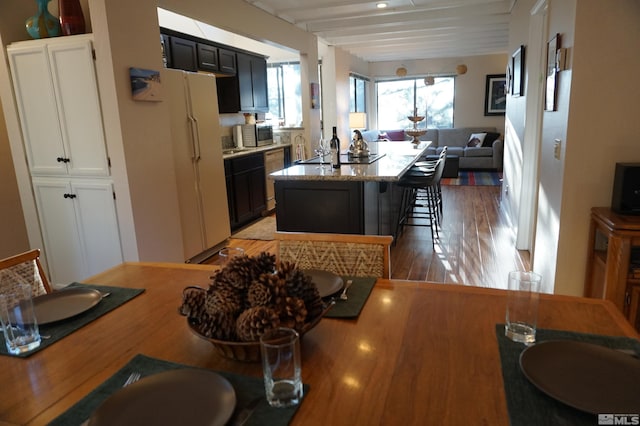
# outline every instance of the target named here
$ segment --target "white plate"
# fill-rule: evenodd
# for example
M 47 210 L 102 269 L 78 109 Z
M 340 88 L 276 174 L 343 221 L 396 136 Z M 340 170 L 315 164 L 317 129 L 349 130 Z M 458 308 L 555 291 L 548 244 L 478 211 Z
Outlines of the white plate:
M 344 284 L 342 278 L 334 273 L 322 270 L 308 269 L 310 270 L 304 270 L 305 274 L 311 277 L 312 281 L 317 287 L 321 297 L 322 298 L 329 296 L 341 290 Z
M 89 426 L 102 426 L 106 425 L 131 426 L 147 425 L 162 426 L 186 425 L 195 426 L 205 425 L 210 426 L 224 426 L 233 413 L 236 403 L 236 396 L 232 385 L 224 378 L 215 372 L 197 369 L 180 369 L 167 371 L 146 377 L 116 392 L 101 404 L 89 419 Z
M 101 293 L 95 289 L 83 288 L 71 288 L 57 291 L 47 294 L 38 296 L 33 299 L 34 310 L 38 324 L 47 324 L 69 318 L 84 312 L 94 307 L 101 301 L 102 297 Z
M 601 346 L 577 341 L 562 341 L 558 340 L 538 343 L 525 349 L 520 356 L 520 367 L 527 379 L 544 393 L 570 406 L 593 414 L 604 413 L 640 413 L 640 360 L 628 354 Z

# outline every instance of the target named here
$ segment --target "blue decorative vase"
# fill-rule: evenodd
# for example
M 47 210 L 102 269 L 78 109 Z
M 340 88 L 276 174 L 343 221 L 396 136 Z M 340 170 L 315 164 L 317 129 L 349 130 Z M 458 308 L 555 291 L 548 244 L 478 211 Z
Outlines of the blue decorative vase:
M 25 23 L 26 25 L 26 29 L 30 36 L 35 39 L 59 36 L 61 33 L 61 27 L 58 18 L 54 17 L 48 10 L 48 4 L 50 0 L 35 0 L 38 6 L 38 10 L 37 14 L 27 19 Z

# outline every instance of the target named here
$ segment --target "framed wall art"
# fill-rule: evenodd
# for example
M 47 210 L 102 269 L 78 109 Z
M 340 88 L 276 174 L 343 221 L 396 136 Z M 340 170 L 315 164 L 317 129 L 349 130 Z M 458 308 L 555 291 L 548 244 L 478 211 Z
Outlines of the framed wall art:
M 512 76 L 510 91 L 511 94 L 515 96 L 524 96 L 524 79 L 525 65 L 524 61 L 525 55 L 525 46 L 521 45 L 512 55 L 511 62 L 513 75 Z
M 160 77 L 159 71 L 132 67 L 130 67 L 129 72 L 133 99 L 137 101 L 146 101 L 157 102 L 162 100 L 161 92 Z
M 557 111 L 557 89 L 558 83 L 557 79 L 558 69 L 556 62 L 557 52 L 560 47 L 560 34 L 556 34 L 547 44 L 546 78 L 545 95 L 545 111 Z
M 506 99 L 507 83 L 506 74 L 486 75 L 486 89 L 485 93 L 484 116 L 491 116 L 504 115 L 506 110 Z

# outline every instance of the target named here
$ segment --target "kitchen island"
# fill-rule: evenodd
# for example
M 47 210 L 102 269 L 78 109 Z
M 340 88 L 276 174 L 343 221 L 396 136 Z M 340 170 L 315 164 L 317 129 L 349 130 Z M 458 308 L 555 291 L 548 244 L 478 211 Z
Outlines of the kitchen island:
M 370 144 L 370 160 L 349 160 L 345 154 L 342 158 L 350 163 L 341 165 L 340 169 L 333 169 L 326 162 L 321 168 L 316 159 L 308 160 L 269 175 L 275 182 L 276 211 L 277 231 L 340 233 L 349 234 L 394 235 L 401 194 L 400 188 L 396 184 L 400 179 L 425 152 L 430 143 L 426 141 L 417 146 L 410 142 L 377 142 Z

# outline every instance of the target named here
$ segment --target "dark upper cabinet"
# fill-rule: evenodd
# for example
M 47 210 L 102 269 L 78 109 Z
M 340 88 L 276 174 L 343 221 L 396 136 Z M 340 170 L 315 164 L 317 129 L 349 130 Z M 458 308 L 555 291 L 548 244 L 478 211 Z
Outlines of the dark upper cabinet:
M 161 34 L 161 46 L 163 62 L 164 67 L 168 68 L 172 68 L 173 66 L 171 58 L 170 40 L 170 36 L 165 34 Z
M 237 52 L 221 48 L 218 48 L 219 67 L 219 71 L 223 73 L 232 75 L 236 74 L 237 69 L 236 64 L 236 53 Z
M 197 71 L 198 67 L 197 50 L 197 43 L 193 41 L 177 37 L 172 36 L 170 37 L 171 67 L 173 68 L 191 71 Z
M 246 112 L 259 111 L 264 112 L 268 111 L 267 82 L 267 76 L 266 59 L 262 57 L 250 55 L 238 52 L 236 55 L 237 72 L 235 77 L 225 78 L 218 79 L 218 95 L 220 112 L 227 113 Z
M 198 68 L 199 70 L 208 71 L 214 72 L 219 71 L 219 63 L 218 48 L 214 46 L 207 44 L 201 43 L 197 43 Z

